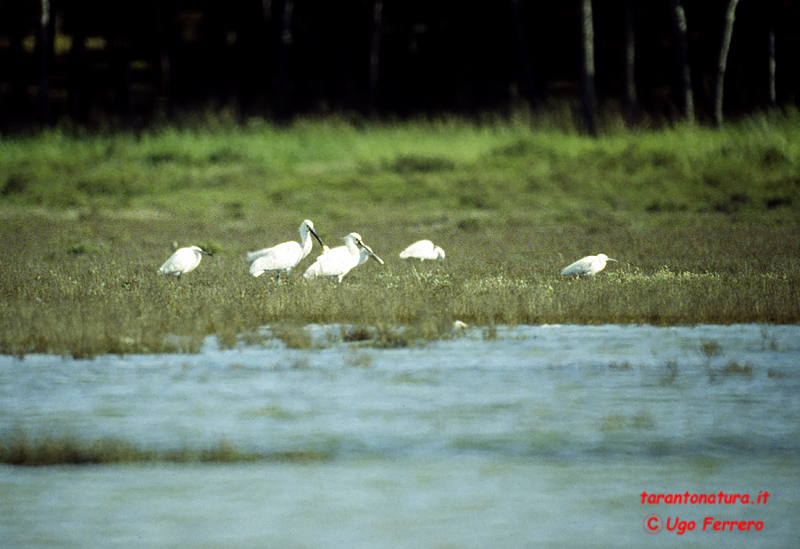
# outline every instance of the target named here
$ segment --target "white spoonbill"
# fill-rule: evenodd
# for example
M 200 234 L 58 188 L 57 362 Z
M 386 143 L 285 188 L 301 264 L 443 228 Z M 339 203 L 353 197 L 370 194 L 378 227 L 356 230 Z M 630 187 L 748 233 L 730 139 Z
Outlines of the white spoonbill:
M 595 256 L 587 256 L 571 264 L 562 270 L 561 274 L 565 276 L 592 276 L 605 268 L 607 261 L 617 261 L 614 259 L 610 258 L 604 254 L 599 254 Z
M 333 254 L 345 254 L 349 255 L 351 251 L 344 245 L 329 249 L 324 250 L 322 255 Z M 372 255 L 368 250 L 364 248 L 360 248 L 359 253 L 359 261 L 356 266 L 361 265 L 367 261 Z M 333 261 L 331 258 L 327 261 Z
M 319 256 L 314 264 L 309 267 L 304 274 L 304 278 L 314 278 L 320 276 L 332 277 L 337 276 L 339 282 L 353 268 L 362 263 L 362 251 L 366 251 L 367 257 L 371 256 L 382 265 L 384 261 L 374 253 L 370 247 L 363 243 L 361 236 L 357 233 L 353 232 L 344 237 L 345 245 L 328 251 Z
M 408 258 L 423 260 L 443 260 L 445 257 L 445 253 L 441 247 L 436 246 L 429 240 L 420 240 L 410 245 L 398 255 L 400 258 L 404 259 Z
M 158 274 L 171 274 L 180 278 L 182 274 L 190 272 L 196 268 L 199 264 L 203 255 L 213 255 L 207 252 L 196 246 L 179 248 L 160 268 Z
M 247 260 L 251 262 L 250 272 L 255 278 L 266 272 L 275 272 L 279 278 L 281 272 L 288 275 L 293 267 L 309 254 L 314 243 L 309 236 L 309 232 L 319 243 L 324 248 L 326 247 L 316 232 L 313 223 L 309 220 L 304 220 L 299 228 L 301 242 L 290 241 L 271 247 L 248 253 Z

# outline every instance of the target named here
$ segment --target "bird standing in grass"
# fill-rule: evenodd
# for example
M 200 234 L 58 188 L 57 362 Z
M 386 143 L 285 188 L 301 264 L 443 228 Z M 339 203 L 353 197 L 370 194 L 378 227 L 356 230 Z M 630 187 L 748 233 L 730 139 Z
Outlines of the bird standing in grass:
M 349 254 L 350 252 L 347 246 L 343 245 L 333 248 L 324 250 L 322 255 L 333 254 Z M 359 262 L 356 266 L 361 265 L 370 259 L 369 258 L 374 256 L 364 248 L 360 248 Z
M 445 257 L 445 253 L 441 247 L 436 246 L 429 240 L 420 240 L 410 245 L 398 255 L 402 259 L 410 258 L 413 259 L 418 259 L 422 261 L 427 260 L 443 260 Z
M 361 236 L 357 233 L 353 232 L 344 237 L 345 246 L 329 250 L 318 257 L 315 263 L 306 270 L 304 277 L 309 279 L 320 276 L 329 277 L 337 277 L 340 283 L 343 277 L 353 268 L 362 263 L 362 250 L 381 264 L 384 264 L 383 260 L 374 253 L 370 247 L 363 243 Z
M 183 274 L 193 271 L 199 264 L 203 255 L 211 256 L 212 254 L 203 250 L 196 246 L 179 248 L 160 268 L 158 274 L 170 274 L 176 276 L 180 279 Z
M 571 264 L 562 270 L 561 274 L 564 276 L 574 276 L 578 277 L 583 276 L 592 276 L 605 268 L 607 261 L 617 261 L 614 259 L 610 258 L 604 254 L 599 254 L 595 256 L 587 256 Z
M 313 235 L 323 249 L 327 249 L 316 232 L 313 223 L 309 220 L 304 220 L 299 228 L 300 236 L 300 243 L 293 241 L 286 242 L 275 246 L 248 253 L 247 260 L 251 262 L 250 272 L 255 278 L 267 272 L 276 272 L 276 279 L 282 273 L 288 276 L 291 270 L 310 253 L 313 243 L 309 235 Z

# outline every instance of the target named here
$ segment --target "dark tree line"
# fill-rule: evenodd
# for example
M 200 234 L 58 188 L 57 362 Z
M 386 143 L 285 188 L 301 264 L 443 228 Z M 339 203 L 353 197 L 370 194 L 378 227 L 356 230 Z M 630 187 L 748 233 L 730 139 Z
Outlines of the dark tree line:
M 0 129 L 5 131 L 68 120 L 81 125 L 111 124 L 139 126 L 198 110 L 228 108 L 244 117 L 264 116 L 283 121 L 299 114 L 356 113 L 369 117 L 513 110 L 523 105 L 536 111 L 557 100 L 574 102 L 587 131 L 594 134 L 596 111 L 613 105 L 633 124 L 642 113 L 669 119 L 706 120 L 720 124 L 724 116 L 797 102 L 800 89 L 800 0 L 487 0 L 469 3 L 447 0 L 0 0 Z

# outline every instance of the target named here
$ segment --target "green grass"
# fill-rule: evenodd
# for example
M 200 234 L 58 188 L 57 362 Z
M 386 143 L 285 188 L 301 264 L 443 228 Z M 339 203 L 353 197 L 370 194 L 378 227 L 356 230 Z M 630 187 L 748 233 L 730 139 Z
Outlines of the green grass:
M 141 134 L 79 135 L 57 130 L 33 137 L 6 139 L 0 142 L 0 193 L 3 203 L 74 209 L 143 209 L 180 217 L 250 222 L 277 215 L 293 220 L 298 216 L 344 220 L 385 219 L 394 223 L 425 220 L 456 212 L 465 221 L 500 223 L 520 217 L 538 222 L 581 223 L 636 214 L 664 212 L 716 212 L 739 214 L 765 210 L 796 210 L 800 197 L 797 181 L 800 162 L 800 112 L 788 111 L 738 121 L 722 130 L 693 126 L 634 132 L 610 131 L 599 140 L 552 128 L 539 129 L 528 118 L 474 120 L 450 119 L 356 126 L 340 119 L 300 120 L 288 128 L 259 123 L 246 127 L 221 125 L 186 129 L 165 128 Z
M 501 324 L 574 323 L 639 323 L 672 324 L 756 322 L 795 323 L 800 321 L 800 113 L 789 111 L 741 120 L 720 130 L 682 126 L 645 132 L 609 131 L 597 140 L 523 119 L 470 121 L 454 119 L 359 126 L 337 119 L 299 121 L 287 128 L 264 124 L 239 127 L 220 125 L 188 129 L 167 128 L 142 134 L 74 135 L 58 131 L 0 142 L 0 352 L 21 356 L 38 351 L 86 358 L 108 353 L 194 352 L 211 333 L 224 345 L 264 341 L 259 328 L 268 325 L 290 347 L 302 349 L 316 346 L 303 327 L 309 323 L 339 323 L 352 327 L 341 339 L 386 347 L 410 346 L 419 340 L 453 337 L 453 320 L 488 328 Z M 244 252 L 298 237 L 297 226 L 310 217 L 329 246 L 354 229 L 388 264 L 370 262 L 352 271 L 341 285 L 301 279 L 319 248 L 285 281 L 249 277 Z M 155 275 L 159 265 L 171 254 L 173 244 L 202 246 L 215 254 L 180 281 Z M 577 258 L 602 252 L 620 261 L 590 280 L 564 280 L 558 272 Z M 397 259 L 399 251 L 418 238 L 430 238 L 447 250 L 446 262 L 412 266 Z

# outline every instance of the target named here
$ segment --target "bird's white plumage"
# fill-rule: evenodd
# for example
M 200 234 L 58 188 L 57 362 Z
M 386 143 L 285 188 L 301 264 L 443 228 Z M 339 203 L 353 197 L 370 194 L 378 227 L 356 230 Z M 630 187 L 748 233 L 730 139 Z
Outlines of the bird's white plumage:
M 351 269 L 367 260 L 362 260 L 362 253 L 366 251 L 367 257 L 371 256 L 381 264 L 385 263 L 362 240 L 358 233 L 351 233 L 344 237 L 345 246 L 332 249 L 319 256 L 315 262 L 305 271 L 304 278 L 327 277 L 338 277 L 339 283 Z
M 313 235 L 324 248 L 322 241 L 315 231 L 313 223 L 309 220 L 304 220 L 299 228 L 300 238 L 300 243 L 293 241 L 285 242 L 272 247 L 248 253 L 247 260 L 251 262 L 250 272 L 255 278 L 266 272 L 284 273 L 288 275 L 292 268 L 310 253 L 313 243 L 309 235 Z
M 403 259 L 409 258 L 423 260 L 442 260 L 445 258 L 445 254 L 442 248 L 434 245 L 432 241 L 428 240 L 420 240 L 410 245 L 398 255 Z
M 605 268 L 607 261 L 617 261 L 603 254 L 599 254 L 594 256 L 587 256 L 571 264 L 563 269 L 561 274 L 565 276 L 592 276 Z
M 335 255 L 340 254 L 350 254 L 349 249 L 345 245 L 332 248 L 324 251 L 322 255 L 333 254 Z M 360 248 L 359 253 L 359 261 L 356 266 L 360 265 L 366 262 L 371 256 L 370 252 L 363 248 Z M 333 261 L 331 258 L 329 261 Z
M 196 246 L 191 246 L 178 249 L 174 253 L 160 268 L 158 274 L 171 274 L 178 277 L 195 269 L 199 264 L 203 255 L 212 255 L 204 251 L 200 248 Z

